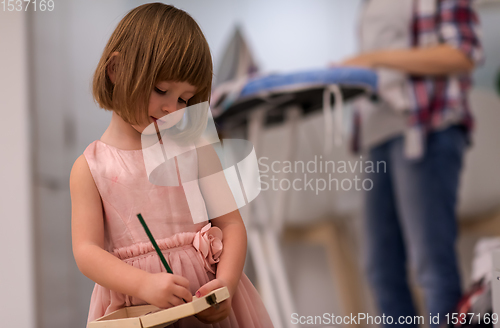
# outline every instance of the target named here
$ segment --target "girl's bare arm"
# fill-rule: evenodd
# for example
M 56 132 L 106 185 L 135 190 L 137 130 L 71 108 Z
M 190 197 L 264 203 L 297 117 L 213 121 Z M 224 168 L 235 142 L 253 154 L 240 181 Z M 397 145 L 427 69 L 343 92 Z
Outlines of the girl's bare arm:
M 103 209 L 100 196 L 89 169 L 86 160 L 82 154 L 76 161 L 71 171 L 70 184 L 72 207 L 72 241 L 74 257 L 81 272 L 92 280 L 103 286 L 128 295 L 137 295 L 137 287 L 144 276 L 144 272 L 125 263 L 103 249 L 104 245 L 104 234 Z
M 225 213 L 211 220 L 211 223 L 221 229 L 223 233 L 223 250 L 217 267 L 216 278 L 224 281 L 227 285 L 232 296 L 233 295 L 239 282 L 243 269 L 245 261 L 247 246 L 247 237 L 246 230 L 235 200 L 223 173 L 223 168 L 213 146 L 206 146 L 197 149 L 198 154 L 199 166 L 200 187 L 204 197 L 207 207 Z M 208 183 L 203 180 L 207 177 L 212 177 Z
M 244 266 L 247 248 L 247 233 L 242 219 L 238 209 L 235 211 L 211 220 L 212 224 L 220 228 L 223 232 L 223 251 L 220 257 L 219 263 L 217 265 L 216 278 L 225 281 L 227 284 L 231 295 L 233 295 L 239 283 Z

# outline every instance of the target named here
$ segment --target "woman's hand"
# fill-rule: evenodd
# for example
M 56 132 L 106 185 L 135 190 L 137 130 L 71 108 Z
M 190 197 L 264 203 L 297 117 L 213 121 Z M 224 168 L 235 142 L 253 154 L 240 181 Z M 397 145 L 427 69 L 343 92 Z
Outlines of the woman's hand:
M 201 297 L 208 294 L 212 291 L 225 286 L 228 287 L 230 293 L 230 297 L 222 302 L 203 311 L 197 314 L 196 317 L 202 322 L 206 324 L 212 324 L 223 320 L 228 317 L 231 311 L 232 298 L 234 293 L 231 289 L 226 282 L 217 278 L 200 287 L 196 293 L 196 297 Z
M 376 67 L 375 66 L 375 53 L 363 53 L 365 54 L 360 54 L 346 59 L 339 63 L 337 62 L 338 63 L 333 62 L 328 65 L 332 68 L 337 67 L 347 66 L 351 67 L 372 68 Z
M 341 63 L 341 66 L 350 66 L 357 67 L 370 68 L 374 68 L 375 64 L 375 59 L 374 61 L 375 54 L 373 53 L 367 53 L 363 54 L 360 54 L 356 56 L 349 58 L 345 60 Z
M 140 298 L 148 303 L 161 308 L 168 308 L 179 305 L 184 304 L 184 300 L 188 302 L 192 301 L 192 296 L 189 290 L 189 280 L 182 276 L 164 272 L 158 273 L 149 274 L 142 282 L 138 294 Z

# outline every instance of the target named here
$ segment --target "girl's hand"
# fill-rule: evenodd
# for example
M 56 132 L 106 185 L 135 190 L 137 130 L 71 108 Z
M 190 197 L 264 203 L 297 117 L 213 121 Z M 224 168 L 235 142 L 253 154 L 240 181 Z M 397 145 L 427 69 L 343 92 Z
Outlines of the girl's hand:
M 148 303 L 161 308 L 168 308 L 179 305 L 184 304 L 184 300 L 188 302 L 192 301 L 192 296 L 189 290 L 189 283 L 188 279 L 182 276 L 164 272 L 160 273 L 148 274 L 147 279 L 144 279 L 139 289 L 139 298 L 140 298 Z
M 228 317 L 231 311 L 231 307 L 233 294 L 227 283 L 224 281 L 217 278 L 200 287 L 196 293 L 196 297 L 201 297 L 208 294 L 212 291 L 219 288 L 226 286 L 230 291 L 230 297 L 222 302 L 203 311 L 197 314 L 196 317 L 203 323 L 208 324 L 212 324 L 223 320 Z

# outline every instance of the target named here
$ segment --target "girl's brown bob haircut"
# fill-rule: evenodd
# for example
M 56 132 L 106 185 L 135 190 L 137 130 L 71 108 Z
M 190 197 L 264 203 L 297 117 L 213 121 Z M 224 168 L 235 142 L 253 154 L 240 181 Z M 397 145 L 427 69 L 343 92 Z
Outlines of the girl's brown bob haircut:
M 193 18 L 183 11 L 172 6 L 159 3 L 150 3 L 138 7 L 132 10 L 121 20 L 108 41 L 94 75 L 93 82 L 93 97 L 102 108 L 115 111 L 123 119 L 130 124 L 140 124 L 148 121 L 148 107 L 150 95 L 156 84 L 161 81 L 170 81 L 187 82 L 196 87 L 198 92 L 188 101 L 188 106 L 209 100 L 210 96 L 213 71 L 212 62 L 209 46 L 200 28 Z M 112 83 L 107 73 L 107 68 L 114 52 L 118 52 L 115 84 Z

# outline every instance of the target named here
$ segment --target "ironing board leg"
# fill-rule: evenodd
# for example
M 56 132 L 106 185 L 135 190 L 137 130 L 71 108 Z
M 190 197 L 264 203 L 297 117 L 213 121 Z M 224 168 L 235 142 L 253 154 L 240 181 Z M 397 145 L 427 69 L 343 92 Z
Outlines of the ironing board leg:
M 290 290 L 290 286 L 283 261 L 283 258 L 279 242 L 279 238 L 275 231 L 265 231 L 265 239 L 269 254 L 271 268 L 271 272 L 275 281 L 284 315 L 286 327 L 300 327 L 291 323 L 291 314 L 296 313 L 295 308 L 295 303 L 292 294 Z
M 269 255 L 269 264 L 271 267 L 271 273 L 274 280 L 287 328 L 299 327 L 296 325 L 292 324 L 291 317 L 292 313 L 296 313 L 295 301 L 292 294 L 288 277 L 286 272 L 280 245 L 279 241 L 281 237 L 285 221 L 287 205 L 287 201 L 289 198 L 289 192 L 282 190 L 275 195 L 269 217 L 270 219 L 267 228 L 264 233 L 264 237 Z M 298 122 L 301 116 L 301 107 L 294 105 L 286 109 L 285 120 L 285 126 L 288 130 L 288 136 L 283 144 L 285 151 L 285 160 L 291 161 L 295 158 L 296 146 L 298 143 Z M 289 178 L 290 173 L 280 173 L 279 180 Z
M 259 227 L 263 225 L 263 220 L 255 215 L 255 211 L 252 211 L 252 207 L 255 206 L 255 201 L 242 208 L 243 212 L 242 215 L 245 220 L 245 224 L 247 229 L 249 249 L 255 268 L 259 286 L 259 290 L 272 321 L 275 328 L 282 328 L 283 324 L 280 312 L 279 305 L 274 292 L 269 270 L 271 270 L 270 262 L 266 254 L 264 245 Z M 268 108 L 266 106 L 255 109 L 250 115 L 248 127 L 248 139 L 254 146 L 255 150 L 258 156 L 258 145 L 261 138 L 261 130 L 264 123 L 265 115 Z
M 260 289 L 260 293 L 275 328 L 282 328 L 283 326 L 279 308 L 273 289 L 273 285 L 271 281 L 269 272 L 270 264 L 267 258 L 264 250 L 262 237 L 260 232 L 256 229 L 252 228 L 247 230 L 250 250 L 252 257 L 255 266 Z
M 255 204 L 252 202 L 241 208 L 240 211 L 242 218 L 244 219 L 247 232 L 249 253 L 252 261 L 254 265 L 257 278 L 257 288 L 261 296 L 275 328 L 282 328 L 283 326 L 278 305 L 278 302 L 274 293 L 271 278 L 269 262 L 264 251 L 262 238 L 253 218 L 252 207 Z
M 256 212 L 251 210 L 258 202 L 247 205 L 245 211 L 249 225 L 248 233 L 250 250 L 256 267 L 257 278 L 261 284 L 261 294 L 275 326 L 294 328 L 299 327 L 291 323 L 290 315 L 296 312 L 294 302 L 283 261 L 279 241 L 279 236 L 283 228 L 287 195 L 285 190 L 277 194 L 277 198 L 273 205 L 272 210 L 260 217 L 255 216 Z M 248 139 L 254 146 L 257 153 L 267 108 L 263 107 L 252 111 L 248 128 Z M 286 144 L 287 152 L 287 159 L 294 158 L 293 140 L 297 140 L 297 125 L 300 115 L 300 109 L 293 105 L 287 112 L 285 124 L 289 126 L 291 135 Z M 276 284 L 278 301 L 276 301 L 273 291 L 272 280 Z M 263 220 L 270 217 L 270 220 Z M 284 320 L 282 325 L 282 317 Z

